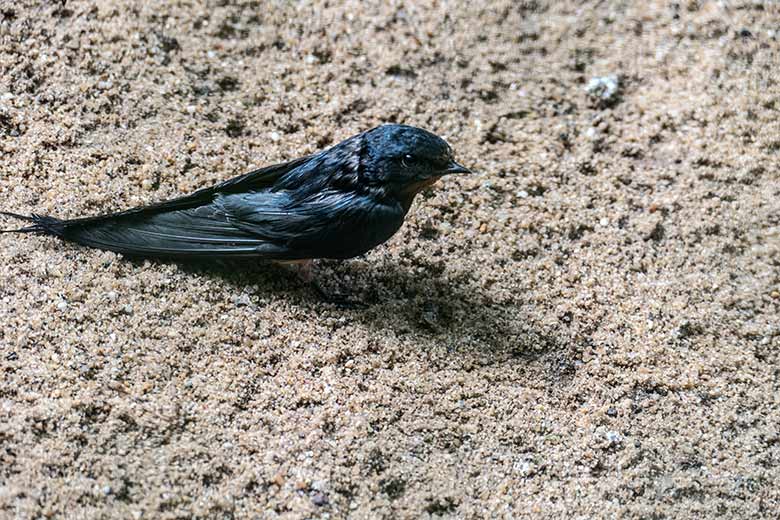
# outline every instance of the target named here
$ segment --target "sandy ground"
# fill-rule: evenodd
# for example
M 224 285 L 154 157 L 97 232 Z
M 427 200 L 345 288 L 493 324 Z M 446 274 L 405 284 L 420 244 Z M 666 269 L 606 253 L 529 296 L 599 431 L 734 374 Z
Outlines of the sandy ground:
M 724 518 L 775 517 L 780 509 L 780 86 L 780 8 L 770 1 L 540 2 L 234 2 L 0 1 L 0 208 L 70 217 L 95 214 L 165 199 L 265 165 L 312 152 L 385 121 L 423 126 L 449 139 L 459 160 L 480 173 L 447 180 L 417 201 L 404 228 L 387 245 L 348 263 L 323 262 L 317 274 L 324 285 L 352 291 L 371 306 L 362 311 L 325 306 L 286 272 L 257 265 L 210 267 L 140 262 L 35 236 L 0 235 L 0 517 L 5 518 L 494 518 L 527 517 Z M 590 78 L 615 75 L 620 89 L 608 100 L 586 92 Z

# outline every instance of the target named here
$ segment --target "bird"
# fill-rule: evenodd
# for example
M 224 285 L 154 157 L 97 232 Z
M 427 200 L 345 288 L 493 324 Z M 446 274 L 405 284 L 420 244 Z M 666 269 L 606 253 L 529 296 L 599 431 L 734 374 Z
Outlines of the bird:
M 401 227 L 416 195 L 446 175 L 473 173 L 454 160 L 452 147 L 441 137 L 420 128 L 399 124 L 385 124 L 353 136 L 329 148 L 307 156 L 261 168 L 180 197 L 114 213 L 69 219 L 37 214 L 24 215 L 0 210 L 4 216 L 27 221 L 30 225 L 18 229 L 0 230 L 0 233 L 29 233 L 53 236 L 69 242 L 134 257 L 180 260 L 215 260 L 251 258 L 296 265 L 303 281 L 312 282 L 312 261 L 318 259 L 347 259 L 362 255 L 391 238 Z M 327 299 L 327 295 L 315 283 L 314 288 Z

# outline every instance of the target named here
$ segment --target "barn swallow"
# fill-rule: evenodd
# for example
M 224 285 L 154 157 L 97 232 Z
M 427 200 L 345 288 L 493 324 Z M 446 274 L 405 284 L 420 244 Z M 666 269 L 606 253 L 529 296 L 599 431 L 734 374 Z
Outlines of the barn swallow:
M 129 256 L 178 260 L 199 259 L 253 258 L 299 264 L 304 278 L 311 282 L 311 261 L 315 259 L 347 259 L 361 255 L 389 239 L 401 226 L 417 194 L 446 175 L 471 173 L 469 169 L 455 162 L 451 148 L 443 139 L 427 131 L 412 126 L 387 124 L 353 136 L 330 148 L 308 156 L 259 169 L 178 198 L 111 214 L 66 220 L 35 214 L 27 216 L 6 212 L 0 214 L 30 222 L 30 226 L 1 232 L 32 233 L 55 236 L 64 240 Z

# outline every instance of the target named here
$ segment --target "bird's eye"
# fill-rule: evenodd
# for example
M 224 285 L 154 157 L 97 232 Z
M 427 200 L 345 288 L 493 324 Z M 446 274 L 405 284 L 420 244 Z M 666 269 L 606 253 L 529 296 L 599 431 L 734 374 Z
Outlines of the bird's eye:
M 408 154 L 406 154 L 401 158 L 401 163 L 403 167 L 407 167 L 412 163 L 414 159 L 412 155 Z

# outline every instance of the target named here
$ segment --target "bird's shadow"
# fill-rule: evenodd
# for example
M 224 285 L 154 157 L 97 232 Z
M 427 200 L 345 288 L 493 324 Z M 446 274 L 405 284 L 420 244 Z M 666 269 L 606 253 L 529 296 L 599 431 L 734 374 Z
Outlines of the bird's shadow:
M 391 329 L 398 335 L 412 335 L 444 344 L 448 350 L 455 351 L 465 342 L 482 345 L 482 352 L 534 359 L 560 345 L 555 337 L 544 333 L 524 315 L 521 301 L 495 302 L 488 291 L 484 290 L 478 277 L 470 272 L 453 273 L 444 269 L 441 262 L 405 261 L 386 256 L 377 263 L 373 258 L 347 261 L 320 261 L 315 268 L 316 278 L 326 291 L 345 293 L 364 304 L 353 308 L 343 308 L 324 301 L 289 269 L 278 265 L 243 261 L 215 264 L 192 263 L 178 264 L 184 271 L 196 276 L 216 277 L 248 296 L 242 304 L 260 305 L 271 295 L 276 295 L 317 315 L 337 313 L 350 316 L 351 321 L 376 329 Z M 258 288 L 252 295 L 248 291 L 253 287 Z

